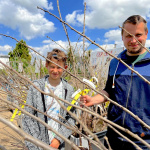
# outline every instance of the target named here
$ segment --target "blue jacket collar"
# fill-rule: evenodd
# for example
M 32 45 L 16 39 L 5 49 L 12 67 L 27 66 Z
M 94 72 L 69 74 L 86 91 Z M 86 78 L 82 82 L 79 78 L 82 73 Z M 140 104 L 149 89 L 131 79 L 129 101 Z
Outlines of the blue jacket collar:
M 126 55 L 127 49 L 126 49 L 118 55 L 118 58 L 120 58 L 125 61 L 127 60 L 127 56 Z M 142 57 L 142 61 L 143 61 L 146 60 L 144 61 L 150 60 L 150 53 L 148 52 L 144 57 L 143 59 Z

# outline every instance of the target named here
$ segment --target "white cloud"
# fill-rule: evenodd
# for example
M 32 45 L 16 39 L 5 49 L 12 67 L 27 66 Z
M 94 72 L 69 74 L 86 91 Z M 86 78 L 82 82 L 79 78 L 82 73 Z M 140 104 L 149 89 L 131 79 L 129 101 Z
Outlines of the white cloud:
M 136 0 L 129 1 L 131 0 L 104 0 L 98 1 L 100 0 L 85 0 L 83 1 L 86 2 L 87 9 L 86 7 L 86 26 L 87 26 L 92 29 L 95 28 L 101 28 L 106 29 L 111 27 L 111 28 L 115 27 L 119 25 L 121 26 L 123 21 L 128 17 L 131 15 L 138 14 L 144 17 L 149 16 L 150 10 L 149 12 L 150 5 L 149 0 L 143 0 L 145 1 L 140 0 L 136 1 Z M 69 20 L 71 24 L 79 23 L 83 24 L 83 11 L 82 13 L 75 11 L 76 13 L 73 12 L 71 16 L 73 16 L 73 18 Z M 67 18 L 70 14 L 65 17 Z
M 25 37 L 28 40 L 38 36 L 42 36 L 46 34 L 47 33 L 56 31 L 55 30 L 54 23 L 51 22 L 44 18 L 44 13 L 37 9 L 37 6 L 46 8 L 47 9 L 53 9 L 52 3 L 48 4 L 48 1 L 46 0 L 31 0 L 33 1 L 28 0 L 24 1 L 16 0 L 6 0 L 0 2 L 0 24 L 2 24 L 13 29 L 18 29 L 20 32 L 21 36 Z
M 79 11 L 73 11 L 73 13 L 72 14 L 68 14 L 65 19 L 66 19 L 66 21 L 70 24 L 79 26 L 82 25 L 78 17 L 78 14 L 77 13 L 81 12 Z
M 105 44 L 107 45 L 102 45 L 102 48 L 106 49 L 104 50 L 114 49 L 115 48 L 115 44 Z
M 108 50 L 116 48 L 115 47 L 115 45 L 113 44 L 103 44 L 105 45 L 100 45 L 103 49 Z M 100 48 L 96 48 L 96 49 L 93 50 L 95 51 L 104 51 Z
M 68 41 L 64 41 L 60 40 L 54 42 L 50 40 L 45 40 L 41 43 L 45 43 L 46 44 L 40 47 L 32 47 L 32 48 L 42 55 L 46 57 L 47 56 L 47 52 L 49 52 L 53 50 L 51 49 L 57 48 L 64 51 L 66 54 L 69 47 Z M 71 46 L 73 47 L 73 51 L 75 47 L 76 49 L 77 50 L 74 50 L 80 54 L 84 53 L 83 52 L 82 45 L 83 47 L 83 41 L 79 41 L 81 42 L 76 43 L 78 42 L 71 42 Z M 31 49 L 32 57 L 36 56 L 35 55 L 35 51 L 34 53 Z M 85 42 L 85 48 L 88 47 L 89 43 Z
M 120 41 L 121 39 L 121 30 L 119 29 L 115 30 L 109 30 L 109 31 L 105 33 L 104 37 L 107 38 L 108 41 Z
M 41 43 L 45 43 L 46 44 L 40 47 L 33 47 L 33 49 L 34 49 L 42 55 L 45 56 L 47 56 L 47 52 L 53 51 L 52 50 L 52 49 L 57 48 L 63 50 L 64 51 L 66 51 L 62 49 L 64 48 L 67 49 L 68 43 L 67 41 L 61 41 L 61 40 L 53 42 L 54 41 L 49 40 L 45 40 Z M 63 47 L 58 46 L 60 45 Z M 33 51 L 32 53 L 34 53 Z M 56 44 L 57 43 L 59 44 Z
M 146 45 L 146 47 L 150 47 L 150 40 L 147 40 L 146 43 L 145 47 Z
M 50 43 L 50 40 L 45 40 L 41 43 Z
M 123 44 L 121 34 L 121 30 L 119 29 L 115 29 L 117 30 L 110 30 L 104 34 L 104 36 L 106 39 L 105 38 L 105 43 L 109 43 L 113 41 L 115 42 L 113 43 L 117 44 L 114 46 L 119 47 L 123 47 Z M 110 45 L 112 44 L 107 44 Z
M 106 44 L 107 46 L 107 47 L 111 48 L 114 47 L 114 44 L 109 44 L 110 42 L 113 41 L 114 41 L 114 42 L 116 45 L 116 47 L 124 47 L 121 35 L 121 30 L 119 29 L 115 29 L 117 30 L 110 30 L 104 34 L 104 36 L 106 39 L 105 38 L 105 43 L 108 43 L 108 44 Z M 150 40 L 147 40 L 146 43 L 145 47 L 146 45 L 146 47 L 150 47 Z M 102 46 L 106 47 L 105 46 L 105 45 Z
M 97 38 L 97 41 L 101 41 L 101 39 L 99 38 Z
M 12 50 L 12 47 L 9 45 L 3 45 L 5 46 L 0 46 L 0 52 L 7 52 L 7 53 Z
M 19 6 L 23 8 L 24 8 L 33 13 L 37 13 L 39 10 L 38 11 L 37 6 L 50 10 L 53 10 L 53 6 L 51 1 L 48 5 L 48 1 L 46 0 L 24 0 L 26 1 L 18 0 L 13 0 L 13 4 L 17 5 L 15 6 Z M 9 0 L 5 0 L 7 1 Z

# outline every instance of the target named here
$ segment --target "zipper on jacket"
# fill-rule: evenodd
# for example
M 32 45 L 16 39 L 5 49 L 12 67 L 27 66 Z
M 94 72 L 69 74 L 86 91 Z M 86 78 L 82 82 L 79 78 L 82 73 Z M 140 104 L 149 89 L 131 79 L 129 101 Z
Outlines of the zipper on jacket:
M 125 108 L 127 108 L 129 99 L 129 97 L 131 89 L 132 82 L 133 76 L 133 71 L 131 71 L 131 80 L 128 93 L 126 103 Z M 126 115 L 126 111 L 123 118 L 123 123 L 122 123 L 124 127 L 124 125 Z M 132 64 L 132 69 L 134 69 L 134 64 Z

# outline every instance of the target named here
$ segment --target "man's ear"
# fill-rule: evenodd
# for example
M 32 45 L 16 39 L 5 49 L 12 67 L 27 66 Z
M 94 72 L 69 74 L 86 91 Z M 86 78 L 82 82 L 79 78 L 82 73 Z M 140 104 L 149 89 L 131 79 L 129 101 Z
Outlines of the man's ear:
M 68 67 L 66 64 L 64 68 L 67 69 Z
M 148 35 L 148 29 L 146 32 L 146 35 Z
M 122 36 L 122 42 L 123 40 L 123 34 Z

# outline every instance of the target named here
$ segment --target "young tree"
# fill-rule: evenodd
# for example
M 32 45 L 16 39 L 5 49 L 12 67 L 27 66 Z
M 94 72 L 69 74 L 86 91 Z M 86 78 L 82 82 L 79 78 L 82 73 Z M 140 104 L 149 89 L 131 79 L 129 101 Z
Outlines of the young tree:
M 26 42 L 22 40 L 20 40 L 21 43 L 17 43 L 15 49 L 14 47 L 13 51 L 9 52 L 8 55 L 10 55 L 10 61 L 14 62 L 12 66 L 14 69 L 14 66 L 16 70 L 18 67 L 18 62 L 22 62 L 23 64 L 23 68 L 25 69 L 30 64 L 31 60 L 31 55 L 29 54 L 29 50 L 24 44 L 26 44 Z M 21 44 L 22 42 L 23 44 Z

